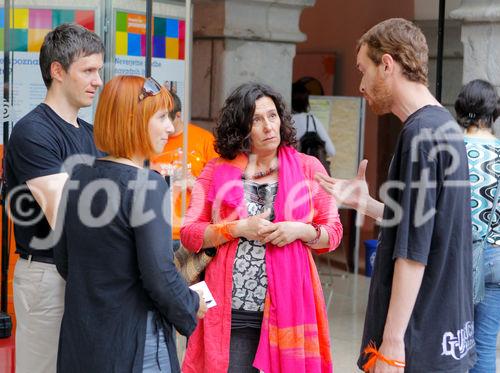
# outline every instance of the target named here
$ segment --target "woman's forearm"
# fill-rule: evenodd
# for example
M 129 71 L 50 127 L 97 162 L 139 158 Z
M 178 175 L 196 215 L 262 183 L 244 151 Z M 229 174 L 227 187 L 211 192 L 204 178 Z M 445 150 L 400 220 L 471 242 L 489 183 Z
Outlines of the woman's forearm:
M 320 231 L 320 235 L 319 239 L 316 243 L 312 244 L 308 244 L 308 242 L 314 241 L 317 236 L 317 232 L 314 226 L 310 224 L 300 223 L 302 225 L 301 230 L 301 235 L 300 239 L 308 246 L 312 249 L 323 249 L 329 247 L 329 235 L 327 231 L 323 226 L 319 226 Z

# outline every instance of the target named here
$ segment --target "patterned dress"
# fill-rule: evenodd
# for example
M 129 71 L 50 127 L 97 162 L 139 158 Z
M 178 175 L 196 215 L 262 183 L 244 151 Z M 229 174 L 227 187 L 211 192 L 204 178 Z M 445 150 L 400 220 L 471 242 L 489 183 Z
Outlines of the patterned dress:
M 471 187 L 472 219 L 473 228 L 482 238 L 486 234 L 487 227 L 498 180 L 500 176 L 500 139 L 489 139 L 469 137 L 465 136 L 465 140 L 469 164 Z M 496 218 L 494 218 L 491 230 L 488 236 L 488 243 L 500 246 L 500 209 L 497 205 Z
M 248 240 L 244 238 L 240 238 L 234 263 L 233 272 L 232 309 L 245 311 L 262 312 L 264 308 L 264 303 L 267 287 L 267 279 L 265 263 L 265 246 L 258 241 Z M 274 215 L 273 206 L 277 191 L 278 183 L 260 184 L 244 179 L 244 183 L 245 198 L 248 214 L 252 216 L 262 213 L 266 210 L 271 209 L 271 215 L 269 219 L 272 220 Z

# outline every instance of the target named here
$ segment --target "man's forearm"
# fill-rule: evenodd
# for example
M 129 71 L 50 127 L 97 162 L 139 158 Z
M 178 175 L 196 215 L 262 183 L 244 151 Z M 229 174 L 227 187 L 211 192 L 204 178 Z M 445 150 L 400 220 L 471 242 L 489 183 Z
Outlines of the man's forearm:
M 405 259 L 396 259 L 395 267 L 394 271 L 391 296 L 388 313 L 385 325 L 383 339 L 385 341 L 391 341 L 403 340 L 421 285 L 425 269 L 424 265 L 416 261 Z
M 62 192 L 65 184 L 68 178 L 68 174 L 63 172 L 61 173 L 48 175 L 35 178 L 27 181 L 26 183 L 32 194 L 42 210 L 51 228 L 55 230 L 58 208 L 61 201 Z

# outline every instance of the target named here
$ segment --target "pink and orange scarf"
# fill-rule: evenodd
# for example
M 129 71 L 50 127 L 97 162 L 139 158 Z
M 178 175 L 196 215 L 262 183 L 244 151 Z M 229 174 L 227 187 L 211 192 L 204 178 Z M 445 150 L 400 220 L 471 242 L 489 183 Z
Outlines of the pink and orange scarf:
M 334 371 L 331 357 L 327 315 L 320 280 L 309 248 L 298 239 L 282 248 L 268 243 L 266 250 L 266 270 L 268 278 L 268 286 L 264 309 L 264 314 L 259 345 L 254 362 L 255 367 L 267 373 L 289 372 L 320 373 Z M 278 153 L 279 167 L 278 190 L 274 205 L 275 215 L 274 222 L 289 221 L 297 221 L 310 222 L 313 215 L 312 197 L 306 181 L 299 157 L 295 149 L 282 146 Z M 241 177 L 248 161 L 245 156 L 239 156 L 235 160 L 219 164 L 214 172 L 213 184 L 208 196 L 217 208 L 224 206 L 232 206 L 238 214 L 237 218 L 243 218 L 247 216 L 244 200 L 243 183 Z

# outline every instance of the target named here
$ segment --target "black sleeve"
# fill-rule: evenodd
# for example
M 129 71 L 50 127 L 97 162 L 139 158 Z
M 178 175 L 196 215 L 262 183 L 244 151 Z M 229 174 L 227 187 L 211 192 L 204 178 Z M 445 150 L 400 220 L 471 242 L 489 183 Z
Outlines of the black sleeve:
M 14 168 L 15 173 L 20 183 L 24 183 L 29 180 L 43 176 L 60 173 L 63 161 L 58 141 L 54 133 L 49 131 L 42 131 L 47 128 L 42 124 L 35 122 L 28 123 L 19 123 L 19 129 L 13 133 L 8 146 L 11 160 L 10 166 Z
M 163 316 L 182 334 L 188 336 L 194 331 L 197 323 L 196 315 L 199 305 L 199 297 L 197 293 L 189 289 L 185 281 L 178 272 L 174 264 L 171 237 L 171 226 L 167 221 L 170 217 L 170 200 L 167 185 L 161 176 L 150 173 L 150 178 L 156 181 L 157 186 L 156 190 L 145 191 L 144 209 L 138 208 L 147 214 L 153 213 L 155 217 L 143 224 L 133 227 L 136 242 L 138 262 L 143 284 L 153 302 Z M 133 194 L 141 193 L 137 187 Z M 134 214 L 134 199 L 131 216 Z
M 393 255 L 393 259 L 400 258 L 413 260 L 426 265 L 430 251 L 431 243 L 433 238 L 437 196 L 437 180 L 436 159 L 429 159 L 428 153 L 424 148 L 409 150 L 402 154 L 399 166 L 399 195 L 398 202 L 401 208 L 400 222 L 397 227 Z

